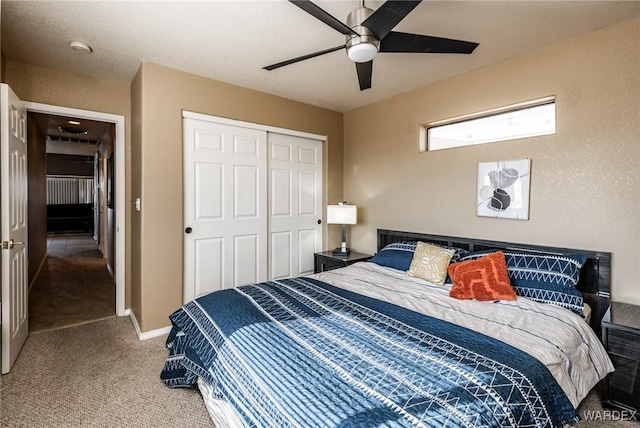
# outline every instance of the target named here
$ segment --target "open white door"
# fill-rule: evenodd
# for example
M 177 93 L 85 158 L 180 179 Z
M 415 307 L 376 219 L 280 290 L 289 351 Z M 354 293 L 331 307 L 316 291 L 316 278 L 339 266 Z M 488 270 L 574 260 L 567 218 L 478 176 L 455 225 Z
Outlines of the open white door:
M 28 334 L 28 258 L 27 254 L 28 228 L 27 144 L 26 146 L 27 118 L 26 109 L 7 84 L 1 84 L 0 97 L 0 192 L 2 259 L 2 375 L 9 372 L 19 353 Z

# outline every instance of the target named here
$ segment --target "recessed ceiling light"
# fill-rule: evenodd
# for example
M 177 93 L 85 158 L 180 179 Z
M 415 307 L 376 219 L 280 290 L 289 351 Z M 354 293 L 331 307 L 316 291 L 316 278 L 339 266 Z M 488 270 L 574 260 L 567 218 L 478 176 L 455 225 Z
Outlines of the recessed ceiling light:
M 80 125 L 81 123 L 81 122 L 74 120 L 69 120 L 68 123 L 72 125 Z
M 74 41 L 70 43 L 70 47 L 75 51 L 88 54 L 92 52 L 92 48 L 87 44 L 82 42 Z
M 70 128 L 64 125 L 59 125 L 58 128 L 60 132 L 62 132 L 75 135 L 87 135 L 89 131 L 90 130 L 86 129 Z

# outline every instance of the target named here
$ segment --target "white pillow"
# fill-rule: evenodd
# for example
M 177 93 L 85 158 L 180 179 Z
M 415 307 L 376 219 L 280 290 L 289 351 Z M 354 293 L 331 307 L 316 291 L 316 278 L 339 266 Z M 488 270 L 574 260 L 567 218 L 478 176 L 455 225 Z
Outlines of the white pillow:
M 420 278 L 439 285 L 443 284 L 447 275 L 447 270 L 451 258 L 456 250 L 448 249 L 422 242 L 418 242 L 410 267 L 408 271 L 408 275 Z

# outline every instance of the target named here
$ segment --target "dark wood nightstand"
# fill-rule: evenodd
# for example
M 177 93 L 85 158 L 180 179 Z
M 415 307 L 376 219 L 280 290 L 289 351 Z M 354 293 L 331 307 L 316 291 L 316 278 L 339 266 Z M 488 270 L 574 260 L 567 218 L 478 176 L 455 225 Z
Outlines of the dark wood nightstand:
M 331 270 L 347 266 L 357 262 L 369 260 L 373 255 L 351 251 L 348 256 L 344 257 L 338 256 L 333 256 L 331 249 L 330 251 L 321 252 L 315 253 L 314 260 L 314 273 L 317 273 Z
M 609 374 L 604 383 L 603 400 L 605 405 L 618 409 L 640 411 L 640 306 L 616 302 L 612 302 L 602 320 L 602 337 L 604 345 L 615 367 L 615 372 Z

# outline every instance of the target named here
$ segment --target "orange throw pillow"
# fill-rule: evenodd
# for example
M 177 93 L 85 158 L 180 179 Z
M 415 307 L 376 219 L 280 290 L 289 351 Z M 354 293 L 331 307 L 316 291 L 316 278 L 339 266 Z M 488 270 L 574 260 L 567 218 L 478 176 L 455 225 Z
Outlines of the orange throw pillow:
M 499 300 L 516 300 L 516 294 L 510 283 L 504 253 L 499 251 L 491 253 L 478 259 L 458 263 L 450 264 L 448 268 L 448 272 L 453 281 L 453 286 L 450 292 L 450 296 L 459 299 L 475 299 L 480 301 Z

